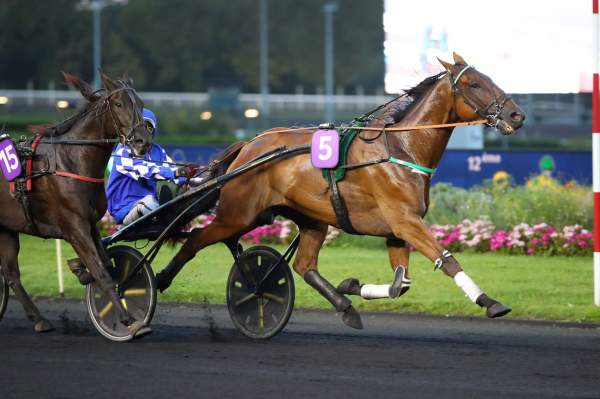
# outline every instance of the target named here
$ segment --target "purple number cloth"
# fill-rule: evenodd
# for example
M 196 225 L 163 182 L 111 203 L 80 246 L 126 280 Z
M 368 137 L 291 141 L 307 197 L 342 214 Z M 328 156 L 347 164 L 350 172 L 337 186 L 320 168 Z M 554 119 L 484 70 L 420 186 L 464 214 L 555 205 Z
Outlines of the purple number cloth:
M 337 166 L 339 159 L 339 135 L 337 131 L 332 129 L 328 129 L 326 130 L 318 130 L 313 133 L 311 149 L 311 161 L 314 167 L 319 168 L 333 168 Z
M 21 163 L 18 157 L 16 150 L 12 141 L 9 137 L 4 139 L 0 140 L 0 168 L 1 168 L 5 178 L 9 182 L 13 180 L 21 174 Z

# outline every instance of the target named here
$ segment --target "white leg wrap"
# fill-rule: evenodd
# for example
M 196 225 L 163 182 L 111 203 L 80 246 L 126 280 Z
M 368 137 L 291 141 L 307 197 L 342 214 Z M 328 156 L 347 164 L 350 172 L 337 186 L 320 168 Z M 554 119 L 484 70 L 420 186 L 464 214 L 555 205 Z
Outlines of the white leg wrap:
M 383 284 L 379 285 L 373 284 L 366 284 L 361 287 L 361 297 L 366 299 L 370 299 L 389 298 L 389 292 L 390 284 Z
M 474 304 L 476 300 L 483 292 L 465 272 L 461 271 L 454 276 L 454 280 L 457 286 L 461 288 L 469 298 Z

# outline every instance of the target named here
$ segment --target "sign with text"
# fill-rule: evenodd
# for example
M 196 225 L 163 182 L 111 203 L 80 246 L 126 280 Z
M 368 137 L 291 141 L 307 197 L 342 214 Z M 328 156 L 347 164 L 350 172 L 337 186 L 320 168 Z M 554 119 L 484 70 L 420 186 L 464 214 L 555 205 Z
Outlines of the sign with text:
M 320 130 L 315 131 L 312 137 L 311 156 L 312 165 L 317 168 L 333 168 L 337 166 L 339 159 L 339 135 L 337 131 L 332 129 Z
M 5 137 L 0 139 L 0 167 L 7 181 L 12 181 L 21 174 L 21 163 L 19 160 L 16 150 L 12 141 L 10 138 Z

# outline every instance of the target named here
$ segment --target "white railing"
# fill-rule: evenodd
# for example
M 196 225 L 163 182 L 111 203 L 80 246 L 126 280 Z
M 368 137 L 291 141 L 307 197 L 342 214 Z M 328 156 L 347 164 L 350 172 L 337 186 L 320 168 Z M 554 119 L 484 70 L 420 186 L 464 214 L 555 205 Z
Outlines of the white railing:
M 331 101 L 336 105 L 336 109 L 365 110 L 375 107 L 390 100 L 393 96 L 377 95 L 333 95 L 330 99 L 327 95 L 311 94 L 271 94 L 267 96 L 268 108 L 275 110 L 289 109 L 294 110 L 322 110 L 327 102 Z M 6 97 L 7 105 L 32 106 L 56 106 L 57 101 L 64 100 L 71 102 L 81 101 L 81 96 L 77 91 L 67 90 L 0 90 L 0 97 Z M 208 107 L 210 98 L 210 93 L 181 93 L 159 92 L 140 92 L 139 94 L 146 104 L 154 106 L 172 106 L 176 107 L 187 106 L 199 108 Z M 239 105 L 244 108 L 261 108 L 262 98 L 261 94 L 247 94 L 243 93 L 238 96 Z

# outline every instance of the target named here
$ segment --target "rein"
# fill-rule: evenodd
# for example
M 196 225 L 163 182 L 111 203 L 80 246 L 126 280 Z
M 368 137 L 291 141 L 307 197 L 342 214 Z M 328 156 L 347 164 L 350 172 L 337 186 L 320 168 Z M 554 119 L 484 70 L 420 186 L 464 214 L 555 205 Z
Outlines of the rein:
M 345 125 L 339 125 L 337 126 L 328 124 L 328 128 L 350 129 L 357 130 L 384 132 L 395 132 L 402 131 L 421 130 L 443 128 L 462 126 L 467 126 L 488 124 L 490 122 L 486 119 L 480 119 L 475 121 L 425 125 L 416 125 L 392 128 L 382 127 L 381 128 L 375 127 L 364 127 Z M 266 136 L 274 134 L 293 132 L 309 134 L 312 133 L 305 130 L 315 130 L 320 128 L 322 126 L 308 126 L 308 127 L 284 129 L 284 130 L 269 131 L 259 134 L 249 141 L 251 142 Z
M 122 142 L 127 145 L 133 141 L 133 137 L 132 132 L 143 123 L 143 119 L 135 109 L 136 103 L 132 97 L 131 92 L 135 90 L 127 85 L 116 89 L 108 93 L 100 107 L 107 107 L 102 110 L 97 111 L 99 107 L 91 108 L 85 112 L 84 116 L 94 110 L 97 110 L 96 116 L 102 115 L 108 111 L 111 117 L 112 122 L 117 138 L 93 139 L 64 139 L 54 140 L 54 133 L 48 138 L 44 138 L 43 133 L 36 135 L 32 143 L 32 148 L 34 152 L 39 144 L 62 145 L 111 145 Z M 113 95 L 122 91 L 127 91 L 134 107 L 134 122 L 127 132 L 123 133 L 121 129 L 118 125 L 114 113 L 110 104 L 110 100 Z M 27 186 L 27 191 L 31 190 L 31 179 L 37 177 L 52 175 L 69 178 L 88 183 L 100 184 L 104 184 L 104 178 L 95 178 L 61 170 L 43 170 L 36 173 L 31 173 L 31 158 L 27 164 L 26 172 Z M 12 186 L 10 190 L 15 190 Z

